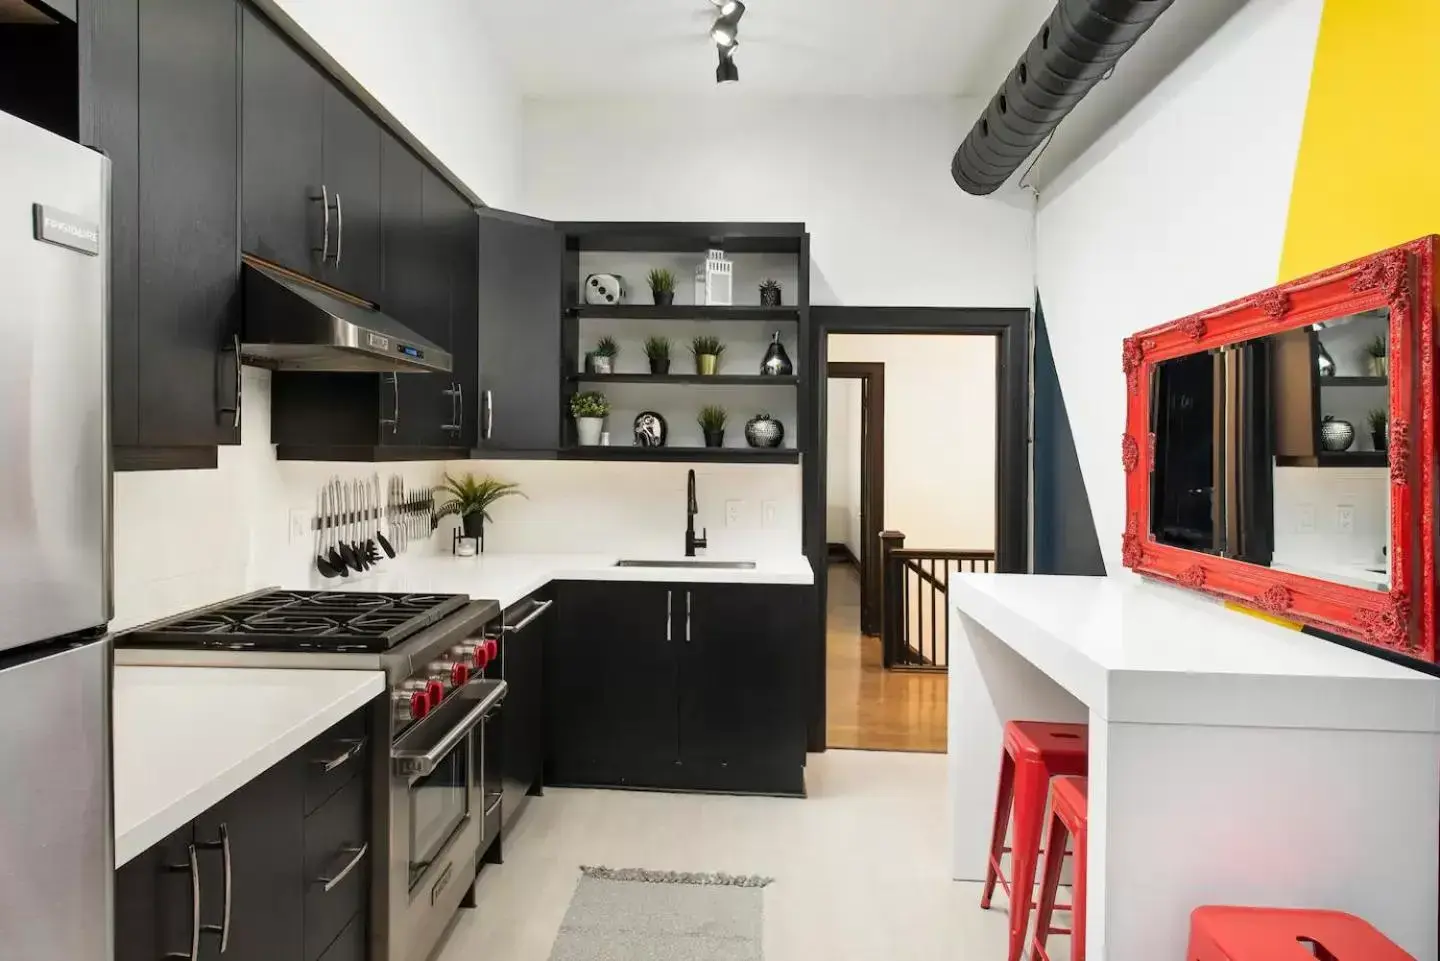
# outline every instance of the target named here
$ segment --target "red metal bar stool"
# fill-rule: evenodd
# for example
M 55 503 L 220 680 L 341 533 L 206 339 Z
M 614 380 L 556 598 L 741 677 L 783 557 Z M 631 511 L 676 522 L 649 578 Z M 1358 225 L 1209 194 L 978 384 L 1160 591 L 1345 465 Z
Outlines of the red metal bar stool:
M 1085 961 L 1086 867 L 1087 859 L 1088 781 L 1081 777 L 1059 777 L 1051 782 L 1050 804 L 1052 813 L 1051 824 L 1045 843 L 1045 859 L 1041 879 L 1032 957 L 1050 961 L 1045 949 L 1048 934 L 1071 934 L 1071 961 Z M 1072 929 L 1051 928 L 1068 836 L 1074 839 L 1074 859 L 1072 911 Z
M 1192 911 L 1190 940 L 1185 961 L 1361 961 L 1416 961 L 1415 957 L 1397 946 L 1366 921 L 1356 916 L 1336 911 L 1230 906 L 1202 906 Z
M 1088 772 L 1088 731 L 1086 725 L 1037 721 L 1013 721 L 1006 723 L 988 867 L 980 907 L 989 908 L 997 879 L 1010 899 L 1008 961 L 1020 961 L 1024 948 L 1039 855 L 1045 808 L 1052 776 L 1085 776 Z M 999 866 L 1005 852 L 1011 853 L 1011 878 L 1005 878 Z M 1004 846 L 1013 811 L 1014 825 L 1013 847 Z

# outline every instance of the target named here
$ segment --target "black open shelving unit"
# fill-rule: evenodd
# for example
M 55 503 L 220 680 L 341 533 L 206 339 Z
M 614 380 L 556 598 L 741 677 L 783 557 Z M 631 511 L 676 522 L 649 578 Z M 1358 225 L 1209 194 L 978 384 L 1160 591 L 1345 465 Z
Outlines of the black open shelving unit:
M 719 374 L 712 375 L 682 374 L 655 375 L 643 373 L 614 373 L 610 374 L 576 373 L 567 376 L 567 380 L 573 383 L 600 384 L 612 383 L 635 384 L 658 384 L 731 386 L 740 385 L 763 386 L 797 386 L 799 382 L 798 374 L 782 376 Z
M 1332 376 L 1319 378 L 1318 382 L 1321 387 L 1361 387 L 1388 386 L 1388 378 L 1375 376 Z
M 1278 455 L 1275 459 L 1277 465 L 1284 467 L 1303 467 L 1366 468 L 1388 466 L 1388 451 L 1321 451 L 1312 456 Z
M 620 304 L 616 305 L 581 305 L 568 308 L 578 317 L 647 320 L 730 321 L 753 320 L 772 322 L 797 322 L 800 318 L 800 308 L 795 306 L 784 307 L 693 305 Z
M 663 447 L 659 448 L 630 446 L 574 446 L 560 450 L 559 459 L 568 460 L 600 461 L 730 463 L 798 463 L 800 451 L 794 448 L 704 447 Z

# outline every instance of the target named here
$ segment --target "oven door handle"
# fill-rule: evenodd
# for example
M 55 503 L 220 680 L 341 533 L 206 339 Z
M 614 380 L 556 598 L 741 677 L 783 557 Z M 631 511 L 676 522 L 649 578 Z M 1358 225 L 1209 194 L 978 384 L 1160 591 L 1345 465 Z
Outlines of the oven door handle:
M 494 690 L 468 710 L 460 720 L 432 746 L 425 751 L 398 749 L 392 749 L 391 758 L 398 766 L 401 773 L 410 776 L 424 776 L 432 774 L 440 760 L 444 757 L 479 725 L 486 715 L 499 705 L 509 691 L 503 680 Z

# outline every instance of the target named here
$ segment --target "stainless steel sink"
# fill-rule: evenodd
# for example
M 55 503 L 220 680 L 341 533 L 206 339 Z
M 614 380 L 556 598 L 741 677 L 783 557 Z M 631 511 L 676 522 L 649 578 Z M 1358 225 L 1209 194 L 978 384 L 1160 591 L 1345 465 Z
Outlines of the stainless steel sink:
M 750 570 L 755 569 L 757 563 L 750 561 L 728 561 L 692 559 L 644 560 L 638 559 L 621 559 L 614 566 L 624 568 L 684 568 Z

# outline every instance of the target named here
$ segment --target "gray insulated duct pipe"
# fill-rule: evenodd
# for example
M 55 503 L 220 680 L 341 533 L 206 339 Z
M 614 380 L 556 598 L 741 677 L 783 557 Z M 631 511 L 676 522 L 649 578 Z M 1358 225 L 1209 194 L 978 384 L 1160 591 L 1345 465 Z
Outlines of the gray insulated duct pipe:
M 952 161 L 952 176 L 961 189 L 976 195 L 987 195 L 1002 185 L 1150 26 L 1170 5 L 1173 0 L 1060 0 L 957 151 Z

